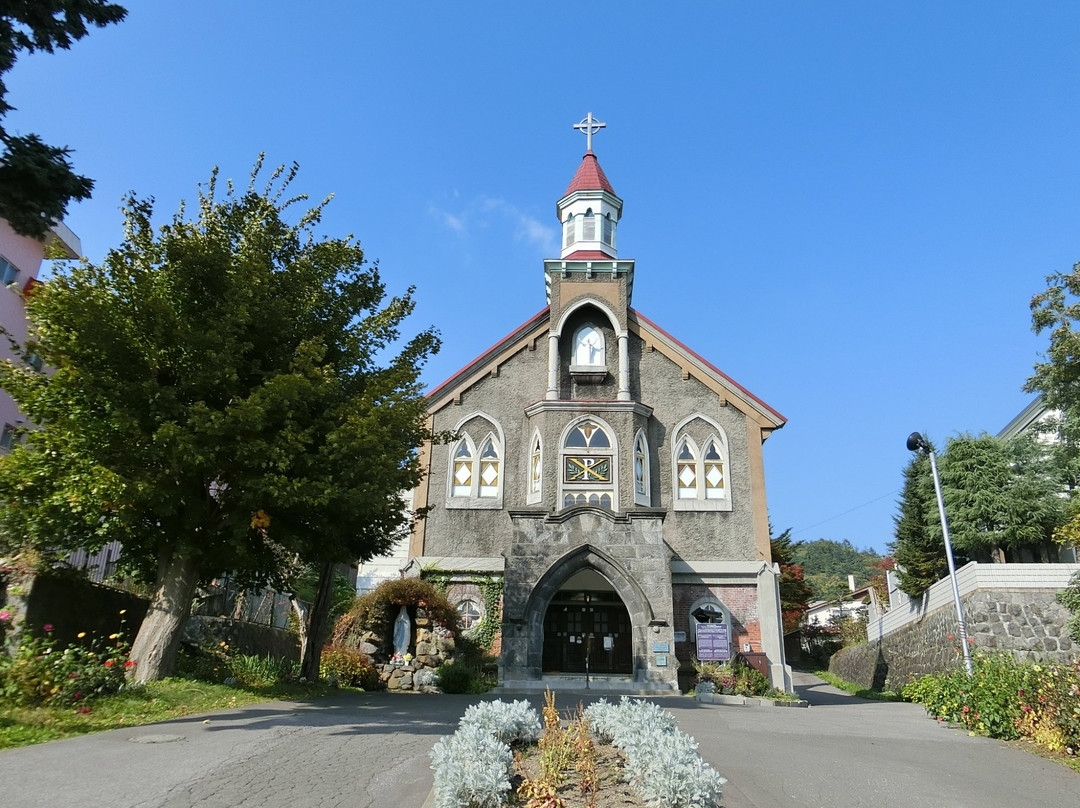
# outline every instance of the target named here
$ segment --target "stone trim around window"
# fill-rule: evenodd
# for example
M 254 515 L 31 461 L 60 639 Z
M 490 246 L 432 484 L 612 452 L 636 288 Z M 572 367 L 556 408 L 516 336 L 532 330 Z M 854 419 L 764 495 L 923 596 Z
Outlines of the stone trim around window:
M 672 455 L 672 506 L 674 510 L 695 511 L 732 511 L 730 468 L 727 437 L 722 427 L 710 418 L 700 413 L 695 413 L 678 424 L 673 432 L 674 436 Z M 708 428 L 695 430 L 699 436 L 705 435 L 699 444 L 687 428 L 695 421 L 702 421 Z

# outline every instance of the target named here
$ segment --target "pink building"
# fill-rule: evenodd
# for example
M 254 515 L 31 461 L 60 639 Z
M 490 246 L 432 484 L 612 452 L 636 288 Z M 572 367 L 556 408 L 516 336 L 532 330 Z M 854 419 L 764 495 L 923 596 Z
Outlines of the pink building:
M 15 233 L 4 219 L 0 219 L 0 317 L 0 323 L 12 338 L 22 345 L 27 338 L 27 323 L 23 295 L 39 282 L 38 276 L 48 243 Z M 0 451 L 9 451 L 16 436 L 16 430 L 23 420 L 15 403 L 6 392 L 0 391 Z M 64 257 L 74 259 L 80 257 L 81 247 L 79 238 L 62 222 L 50 229 L 49 242 L 60 249 Z M 7 358 L 14 357 L 5 340 L 0 347 L 0 357 Z

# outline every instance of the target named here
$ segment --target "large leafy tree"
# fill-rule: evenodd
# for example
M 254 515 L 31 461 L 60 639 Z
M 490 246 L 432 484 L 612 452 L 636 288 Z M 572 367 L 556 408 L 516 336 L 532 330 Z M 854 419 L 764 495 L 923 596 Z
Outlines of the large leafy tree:
M 0 218 L 6 219 L 16 232 L 38 238 L 43 238 L 49 227 L 62 219 L 69 201 L 89 198 L 93 181 L 75 173 L 69 159 L 70 149 L 48 145 L 35 134 L 17 135 L 8 132 L 0 122 L 0 141 L 5 149 L 0 154 Z M 20 53 L 49 52 L 67 48 L 88 34 L 90 25 L 100 27 L 121 21 L 127 13 L 121 5 L 103 0 L 4 0 L 0 5 L 0 119 L 14 108 L 6 101 L 7 89 L 5 74 L 12 69 Z
M 1031 298 L 1032 328 L 1038 334 L 1048 333 L 1049 344 L 1042 361 L 1035 364 L 1033 373 L 1024 386 L 1025 391 L 1039 393 L 1051 414 L 1037 426 L 1050 437 L 1043 447 L 1044 459 L 1049 458 L 1058 471 L 1062 487 L 1071 494 L 1069 520 L 1056 531 L 1055 538 L 1061 543 L 1080 544 L 1080 499 L 1074 495 L 1080 488 L 1080 332 L 1076 329 L 1080 320 L 1080 262 L 1067 273 L 1056 273 L 1046 277 L 1047 289 Z
M 169 223 L 154 230 L 151 202 L 130 197 L 125 204 L 125 238 L 99 265 L 81 264 L 60 273 L 27 301 L 34 337 L 23 351 L 38 353 L 54 371 L 41 375 L 23 363 L 0 364 L 0 382 L 40 427 L 0 463 L 0 528 L 55 551 L 122 540 L 125 562 L 153 584 L 152 605 L 132 648 L 140 681 L 167 675 L 198 582 L 228 569 L 255 581 L 287 585 L 286 577 L 298 562 L 326 570 L 328 602 L 334 562 L 370 558 L 386 550 L 410 516 L 401 493 L 414 487 L 421 477 L 416 448 L 428 435 L 418 372 L 439 341 L 430 329 L 402 343 L 398 330 L 413 308 L 412 292 L 388 299 L 377 268 L 365 263 L 361 247 L 352 240 L 316 236 L 322 204 L 289 221 L 298 198 L 282 201 L 295 172 L 275 172 L 262 191 L 255 188 L 258 166 L 246 191 L 220 190 L 215 173 L 201 191 L 190 218 L 184 208 Z

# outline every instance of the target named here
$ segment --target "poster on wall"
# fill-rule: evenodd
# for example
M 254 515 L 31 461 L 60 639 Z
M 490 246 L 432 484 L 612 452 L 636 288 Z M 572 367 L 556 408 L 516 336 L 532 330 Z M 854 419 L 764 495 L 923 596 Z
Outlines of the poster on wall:
M 697 648 L 696 652 L 698 660 L 707 661 L 726 661 L 730 659 L 730 626 L 726 623 L 701 623 L 696 626 Z

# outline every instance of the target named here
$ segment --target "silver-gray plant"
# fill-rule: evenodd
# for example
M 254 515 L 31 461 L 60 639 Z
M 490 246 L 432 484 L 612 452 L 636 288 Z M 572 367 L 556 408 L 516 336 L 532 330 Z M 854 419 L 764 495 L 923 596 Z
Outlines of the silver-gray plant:
M 539 714 L 526 700 L 518 700 L 508 704 L 502 701 L 481 702 L 468 708 L 459 723 L 459 727 L 476 726 L 488 732 L 504 743 L 512 745 L 516 743 L 531 743 L 539 738 L 542 726 Z
M 504 804 L 506 794 L 510 789 L 509 773 L 513 758 L 510 747 L 479 726 L 473 725 L 460 727 L 453 735 L 445 737 L 435 744 L 430 753 L 434 775 L 435 808 L 498 808 Z

